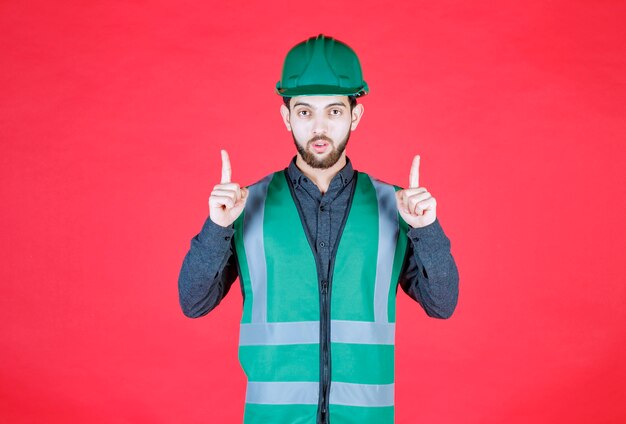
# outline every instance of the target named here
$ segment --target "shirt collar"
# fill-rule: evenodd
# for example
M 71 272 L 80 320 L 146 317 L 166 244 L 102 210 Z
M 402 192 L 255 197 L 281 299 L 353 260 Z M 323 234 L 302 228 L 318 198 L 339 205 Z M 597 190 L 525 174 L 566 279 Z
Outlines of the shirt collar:
M 331 185 L 335 179 L 339 178 L 340 182 L 344 186 L 348 185 L 353 178 L 355 173 L 350 160 L 347 156 L 346 158 L 346 165 L 335 175 L 331 181 Z M 298 168 L 296 164 L 296 160 L 297 156 L 294 156 L 289 165 L 287 171 L 289 177 L 294 187 L 296 187 L 301 184 L 303 178 L 307 178 L 299 168 Z

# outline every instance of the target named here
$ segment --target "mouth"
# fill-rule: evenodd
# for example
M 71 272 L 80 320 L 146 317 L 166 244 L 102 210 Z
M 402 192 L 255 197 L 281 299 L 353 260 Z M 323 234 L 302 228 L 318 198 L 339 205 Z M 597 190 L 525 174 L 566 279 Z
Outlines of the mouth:
M 312 146 L 314 150 L 318 153 L 324 153 L 329 147 L 329 143 L 326 141 L 322 140 L 318 140 L 318 141 L 312 143 Z

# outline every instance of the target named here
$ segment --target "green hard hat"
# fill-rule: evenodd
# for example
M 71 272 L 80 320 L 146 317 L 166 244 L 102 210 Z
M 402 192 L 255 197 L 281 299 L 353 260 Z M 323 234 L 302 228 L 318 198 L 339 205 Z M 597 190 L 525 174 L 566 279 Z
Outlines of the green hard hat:
M 320 34 L 296 45 L 288 52 L 284 62 L 281 79 L 276 85 L 276 93 L 282 96 L 287 97 L 306 95 L 345 95 L 359 97 L 368 93 L 369 89 L 367 83 L 363 80 L 361 67 L 357 55 L 348 45 L 335 39 Z

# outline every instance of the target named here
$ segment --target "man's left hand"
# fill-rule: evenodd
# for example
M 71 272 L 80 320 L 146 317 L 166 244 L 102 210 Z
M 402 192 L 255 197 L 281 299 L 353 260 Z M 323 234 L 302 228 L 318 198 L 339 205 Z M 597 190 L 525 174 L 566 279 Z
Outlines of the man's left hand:
M 423 187 L 419 187 L 419 172 L 420 156 L 416 155 L 413 160 L 411 168 L 409 180 L 409 188 L 396 191 L 397 206 L 400 214 L 407 224 L 414 228 L 424 227 L 432 223 L 436 220 L 436 199 Z

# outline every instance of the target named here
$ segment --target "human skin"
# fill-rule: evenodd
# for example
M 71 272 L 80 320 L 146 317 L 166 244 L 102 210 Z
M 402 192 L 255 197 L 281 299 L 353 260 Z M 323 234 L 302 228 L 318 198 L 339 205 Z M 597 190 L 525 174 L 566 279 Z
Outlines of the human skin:
M 358 104 L 350 111 L 348 96 L 328 96 L 298 96 L 291 99 L 289 109 L 282 103 L 280 113 L 287 130 L 291 132 L 298 151 L 296 161 L 298 168 L 315 183 L 322 193 L 326 192 L 331 180 L 346 164 L 345 146 L 352 131 L 356 129 L 363 115 L 363 104 Z M 423 187 L 419 187 L 419 174 L 420 156 L 416 155 L 413 160 L 409 176 L 409 187 L 396 192 L 397 208 L 402 218 L 413 228 L 423 227 L 434 222 L 436 218 L 436 199 Z M 248 190 L 231 181 L 232 174 L 229 156 L 226 151 L 222 149 L 222 181 L 214 187 L 209 199 L 210 216 L 212 221 L 224 227 L 231 225 L 243 211 L 247 198 Z
M 294 140 L 307 154 L 317 164 L 314 166 L 306 160 L 299 151 L 297 155 L 296 164 L 300 170 L 316 184 L 322 193 L 326 192 L 331 180 L 346 165 L 346 154 L 345 150 L 336 158 L 340 148 L 344 146 L 351 132 L 356 130 L 364 111 L 363 105 L 359 104 L 350 111 L 348 96 L 295 96 L 290 101 L 290 109 L 281 104 L 280 112 L 287 130 L 291 132 Z M 326 142 L 327 146 L 323 152 L 316 151 L 313 145 L 317 142 Z

